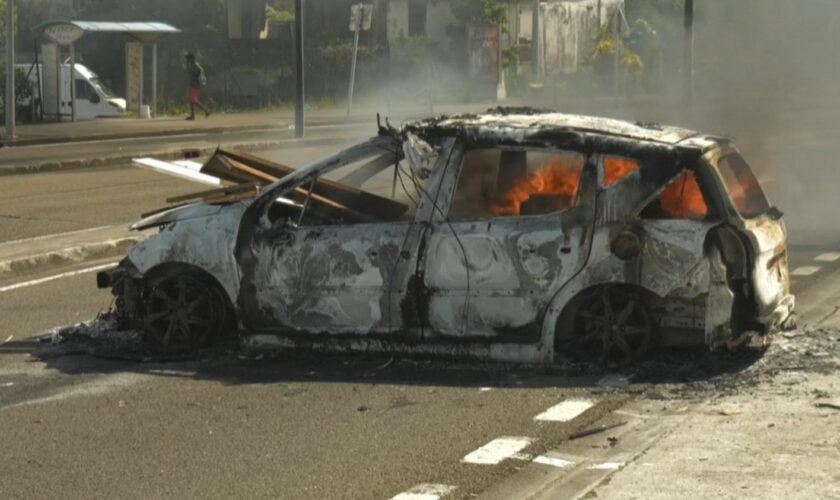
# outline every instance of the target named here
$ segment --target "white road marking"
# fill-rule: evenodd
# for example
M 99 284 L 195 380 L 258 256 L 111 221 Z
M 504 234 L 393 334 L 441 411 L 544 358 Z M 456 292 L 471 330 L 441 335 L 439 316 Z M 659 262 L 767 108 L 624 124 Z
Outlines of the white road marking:
M 7 343 L 11 341 L 14 337 L 14 335 L 11 335 L 3 341 L 3 343 Z
M 0 384 L 0 388 L 1 387 L 5 388 L 14 386 L 16 384 L 13 382 L 8 382 Z
M 490 387 L 481 387 L 480 389 L 479 387 L 479 392 L 487 392 L 492 390 L 492 388 Z
M 514 456 L 531 444 L 532 439 L 527 437 L 502 437 L 492 441 L 470 453 L 463 458 L 460 462 L 467 463 L 489 465 L 494 465 Z
M 589 400 L 566 400 L 550 408 L 533 419 L 540 421 L 545 421 L 566 422 L 572 420 L 593 406 L 593 402 Z
M 831 253 L 824 253 L 816 257 L 814 260 L 818 262 L 834 262 L 840 259 L 840 253 L 829 252 Z
M 0 287 L 0 293 L 6 292 L 42 284 L 60 279 L 99 271 L 112 268 L 119 263 L 117 262 L 112 262 L 112 263 L 60 274 L 34 280 L 14 284 L 3 287 Z
M 810 276 L 818 272 L 821 268 L 817 266 L 802 266 L 797 268 L 793 271 L 791 273 L 792 276 Z
M 587 468 L 589 470 L 610 470 L 615 471 L 619 469 L 624 466 L 624 462 L 605 462 L 600 464 L 594 465 Z
M 437 500 L 453 492 L 456 488 L 455 486 L 440 484 L 427 484 L 429 483 L 417 485 L 408 490 L 393 497 L 391 500 Z
M 568 461 L 563 459 L 541 455 L 535 458 L 533 462 L 541 464 L 555 467 L 560 468 L 565 468 L 573 466 L 575 462 Z

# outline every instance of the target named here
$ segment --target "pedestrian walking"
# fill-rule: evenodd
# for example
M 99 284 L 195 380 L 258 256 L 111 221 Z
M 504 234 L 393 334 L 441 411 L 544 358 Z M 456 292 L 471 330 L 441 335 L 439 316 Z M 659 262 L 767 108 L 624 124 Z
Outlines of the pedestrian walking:
M 192 53 L 187 53 L 186 57 L 186 61 L 188 77 L 188 101 L 190 105 L 190 114 L 186 120 L 195 120 L 195 105 L 205 112 L 205 117 L 209 117 L 211 113 L 209 107 L 201 102 L 202 89 L 206 84 L 206 77 L 203 68 L 196 62 L 195 57 Z

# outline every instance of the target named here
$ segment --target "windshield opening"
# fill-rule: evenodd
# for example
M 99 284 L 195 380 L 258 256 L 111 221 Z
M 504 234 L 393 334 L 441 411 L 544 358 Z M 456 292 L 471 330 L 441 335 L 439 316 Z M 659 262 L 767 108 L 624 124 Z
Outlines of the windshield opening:
M 105 97 L 110 98 L 117 97 L 115 93 L 104 83 L 102 82 L 98 76 L 93 76 L 90 80 L 92 85 L 103 93 Z
M 738 213 L 743 217 L 747 219 L 758 217 L 764 214 L 769 210 L 770 206 L 758 180 L 755 176 L 747 163 L 740 154 L 735 153 L 725 156 L 718 161 L 717 167 L 723 178 L 728 192 Z

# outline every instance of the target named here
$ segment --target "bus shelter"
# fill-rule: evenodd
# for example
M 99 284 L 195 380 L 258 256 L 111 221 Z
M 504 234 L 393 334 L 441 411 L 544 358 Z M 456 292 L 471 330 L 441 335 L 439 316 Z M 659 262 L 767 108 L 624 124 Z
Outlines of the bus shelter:
M 76 121 L 76 87 L 73 80 L 75 73 L 75 43 L 85 36 L 92 33 L 125 33 L 126 109 L 140 113 L 143 105 L 144 93 L 144 52 L 147 46 L 152 48 L 152 97 L 151 110 L 157 110 L 157 44 L 163 37 L 181 31 L 169 24 L 157 22 L 100 22 L 55 20 L 42 23 L 34 27 L 32 31 L 42 35 L 40 54 L 42 68 L 40 72 L 42 94 L 41 99 L 44 116 L 54 116 L 58 119 L 69 116 L 72 121 Z M 62 99 L 62 58 L 65 53 L 69 55 L 70 73 L 69 95 Z

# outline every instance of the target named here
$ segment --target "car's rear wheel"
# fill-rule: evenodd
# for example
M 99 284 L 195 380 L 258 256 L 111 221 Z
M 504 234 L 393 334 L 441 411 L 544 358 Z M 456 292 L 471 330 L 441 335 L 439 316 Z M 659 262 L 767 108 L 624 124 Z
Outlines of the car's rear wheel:
M 648 309 L 639 293 L 629 287 L 617 285 L 609 285 L 594 289 L 581 297 L 573 319 L 573 334 L 570 339 L 572 353 L 578 357 L 594 359 L 605 365 L 622 365 L 632 363 L 647 354 L 655 343 L 654 327 Z
M 228 321 L 228 304 L 222 292 L 212 280 L 198 273 L 183 273 L 164 277 L 149 285 L 146 294 L 146 311 L 144 323 L 144 339 L 152 347 L 163 352 L 181 352 L 201 348 L 217 338 Z

